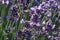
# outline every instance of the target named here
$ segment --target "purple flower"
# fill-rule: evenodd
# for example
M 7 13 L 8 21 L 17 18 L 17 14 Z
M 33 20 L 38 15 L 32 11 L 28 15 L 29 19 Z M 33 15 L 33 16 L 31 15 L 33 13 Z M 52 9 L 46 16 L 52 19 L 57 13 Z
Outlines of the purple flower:
M 45 31 L 47 29 L 44 27 L 42 27 L 42 30 Z
M 36 23 L 36 26 L 40 26 L 40 23 Z
M 2 0 L 2 4 L 6 3 L 4 1 L 4 0 Z
M 8 33 L 11 31 L 9 29 L 5 29 L 5 32 Z
M 4 18 L 9 19 L 10 19 L 10 17 L 8 15 Z
M 43 5 L 41 4 L 36 8 L 39 10 L 43 9 L 42 8 L 41 6 Z
M 24 25 L 26 28 L 30 28 L 31 27 L 29 23 L 30 22 L 25 22 Z
M 10 40 L 11 39 L 7 37 L 6 40 Z
M 51 1 L 56 1 L 54 0 L 48 0 Z
M 41 13 L 39 9 L 36 9 L 37 14 L 41 15 L 39 14 Z
M 19 19 L 20 18 L 16 17 L 14 19 L 14 23 L 16 23 Z
M 49 35 L 48 38 L 49 39 L 52 37 Z
M 52 9 L 50 11 L 51 13 L 55 13 L 53 12 L 56 10 Z
M 57 33 L 56 32 L 52 32 L 52 36 L 55 40 L 55 37 L 57 37 Z
M 29 21 L 31 22 L 29 23 L 31 27 L 34 25 L 34 22 Z
M 26 31 L 25 34 L 25 36 L 26 40 L 30 40 L 32 35 L 30 31 Z
M 58 11 L 60 11 L 60 5 L 58 5 Z
M 35 14 L 33 15 L 32 16 L 30 20 L 31 21 L 35 22 L 35 23 L 39 22 L 39 16 Z
M 7 6 L 9 4 L 9 0 L 7 0 L 6 2 Z
M 32 16 L 35 12 L 31 10 L 29 13 L 30 16 Z
M 17 36 L 20 37 L 21 37 L 23 33 L 20 29 L 17 33 Z
M 36 11 L 37 7 L 37 6 L 29 8 L 33 11 Z
M 38 31 L 39 29 L 40 31 L 40 26 L 34 25 L 33 24 L 33 28 Z
M 10 8 L 9 12 L 10 10 L 10 18 L 9 19 L 13 22 L 15 23 L 20 19 L 17 17 L 18 13 L 17 15 L 18 9 L 19 8 L 15 5 L 14 5 Z
M 19 8 L 15 5 L 13 5 L 10 9 L 10 16 L 13 16 L 17 15 L 18 9 Z
M 40 4 L 40 0 L 34 0 L 34 1 L 38 6 Z

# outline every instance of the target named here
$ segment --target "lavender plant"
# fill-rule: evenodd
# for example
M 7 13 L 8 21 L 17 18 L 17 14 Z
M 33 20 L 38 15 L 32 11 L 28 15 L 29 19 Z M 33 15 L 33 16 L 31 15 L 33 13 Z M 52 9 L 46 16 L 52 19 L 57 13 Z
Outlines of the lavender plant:
M 1 0 L 0 3 L 0 40 L 60 40 L 60 35 L 59 37 L 60 34 L 60 30 L 59 32 L 60 28 L 59 30 L 60 26 L 60 1 L 58 0 Z

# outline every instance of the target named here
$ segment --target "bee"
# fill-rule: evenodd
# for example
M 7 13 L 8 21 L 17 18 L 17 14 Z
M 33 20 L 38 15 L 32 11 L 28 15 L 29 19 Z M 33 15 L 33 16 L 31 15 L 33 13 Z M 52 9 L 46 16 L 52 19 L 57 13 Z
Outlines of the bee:
M 9 4 L 9 0 L 2 0 L 2 4 L 7 4 L 8 5 Z
M 20 17 L 20 13 L 17 13 L 17 16 Z
M 18 13 L 15 13 L 14 17 L 20 17 L 20 13 L 16 12 Z

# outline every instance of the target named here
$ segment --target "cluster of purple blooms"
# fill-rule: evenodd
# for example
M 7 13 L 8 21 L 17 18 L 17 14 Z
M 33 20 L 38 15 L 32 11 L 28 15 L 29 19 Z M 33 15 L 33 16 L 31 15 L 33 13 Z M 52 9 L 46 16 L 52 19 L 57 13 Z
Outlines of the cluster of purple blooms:
M 18 7 L 16 5 L 12 5 L 9 10 L 10 13 L 9 16 L 6 17 L 11 21 L 15 23 L 19 20 L 18 13 Z
M 0 0 L 0 3 L 4 5 L 4 4 L 8 5 L 13 2 L 10 0 Z
M 24 28 L 24 29 L 18 31 L 17 35 L 16 40 L 19 40 L 19 37 L 22 37 L 26 39 L 26 40 L 30 40 L 30 39 L 32 36 L 31 31 L 27 30 L 29 29 Z
M 59 37 L 60 38 L 60 29 L 56 28 L 56 25 L 54 24 L 57 23 L 57 24 L 60 24 L 60 19 L 59 18 L 60 18 L 60 5 L 59 5 L 59 1 L 58 0 L 48 0 L 49 1 L 45 0 L 40 3 L 37 0 L 34 1 L 37 2 L 37 4 L 39 4 L 39 5 L 31 7 L 28 13 L 30 17 L 30 20 L 28 21 L 23 18 L 20 20 L 20 23 L 24 25 L 24 28 L 21 30 L 18 31 L 16 35 L 16 40 L 19 40 L 19 37 L 24 37 L 26 40 L 30 40 L 33 36 L 36 36 L 36 35 L 43 35 L 46 37 L 50 40 L 51 38 L 52 40 L 56 40 L 56 38 L 58 38 Z M 18 13 L 18 7 L 14 4 L 10 9 L 9 11 L 10 11 L 10 14 L 8 19 L 15 23 L 19 20 L 20 17 L 19 18 L 17 13 Z M 22 4 L 26 7 L 27 4 L 26 1 L 24 1 L 25 3 Z M 53 12 L 57 12 L 57 17 L 53 16 L 54 14 L 56 14 L 56 13 Z M 52 22 L 53 17 L 54 17 L 55 20 L 54 19 L 55 23 Z M 56 29 L 58 29 L 58 33 L 54 32 Z M 46 20 L 43 20 L 44 17 L 46 18 Z M 2 4 L 4 4 L 4 1 L 2 1 Z M 50 32 L 52 32 L 52 35 L 50 35 Z M 8 4 L 8 1 L 5 3 Z M 30 30 L 33 30 L 33 31 L 30 31 Z M 9 32 L 9 31 L 6 31 L 6 32 Z M 44 25 L 42 26 L 42 25 Z M 43 20 L 43 21 L 42 20 Z M 34 31 L 35 31 L 35 32 Z M 33 32 L 34 32 L 34 33 Z M 58 35 L 57 35 L 58 34 Z
M 45 36 L 49 39 L 52 38 L 52 40 L 56 39 L 54 40 L 56 40 L 57 34 L 59 33 L 53 32 L 52 33 L 52 35 L 48 34 L 51 32 L 49 31 L 54 31 L 56 28 L 57 30 L 55 23 L 52 22 L 52 16 L 53 18 L 52 14 L 53 16 L 55 11 L 56 12 L 57 12 L 57 17 L 54 16 L 55 18 L 55 22 L 59 24 L 60 24 L 60 20 L 59 22 L 60 19 L 58 17 L 60 17 L 60 11 L 59 13 L 60 9 L 60 5 L 58 3 L 60 2 L 56 0 L 51 0 L 47 1 L 44 1 L 37 6 L 35 6 L 31 7 L 29 12 L 30 20 L 28 21 L 23 19 L 22 18 L 21 23 L 23 23 L 26 28 L 28 29 L 32 28 L 31 29 L 33 28 L 36 32 L 41 30 L 41 33 L 39 33 Z M 42 24 L 41 23 L 41 22 L 44 17 L 47 18 L 47 19 L 42 22 Z M 42 26 L 43 25 L 41 29 L 40 30 L 41 24 Z M 56 14 L 56 13 L 55 13 L 55 14 Z

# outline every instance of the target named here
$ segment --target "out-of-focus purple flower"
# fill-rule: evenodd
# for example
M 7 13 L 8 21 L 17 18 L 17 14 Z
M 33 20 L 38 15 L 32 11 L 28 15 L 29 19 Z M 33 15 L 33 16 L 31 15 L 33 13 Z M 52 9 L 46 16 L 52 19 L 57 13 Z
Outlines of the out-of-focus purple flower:
M 32 35 L 30 31 L 25 31 L 25 36 L 26 40 L 30 40 Z
M 14 23 L 16 23 L 19 19 L 20 18 L 16 17 L 14 19 Z
M 29 23 L 31 27 L 32 26 L 35 24 L 32 22 Z
M 45 31 L 47 29 L 44 27 L 42 27 L 42 30 Z
M 4 1 L 4 0 L 2 0 L 2 4 L 6 3 Z
M 33 28 L 38 31 L 40 30 L 40 26 L 34 25 L 33 24 Z
M 9 0 L 7 0 L 6 2 L 7 6 L 9 4 Z
M 24 25 L 26 28 L 30 28 L 31 27 L 29 23 L 30 22 L 25 22 Z
M 37 23 L 36 26 L 40 26 L 40 23 Z
M 54 0 L 48 0 L 51 1 L 56 1 Z
M 58 16 L 60 16 L 60 9 L 58 12 Z
M 10 11 L 9 20 L 15 23 L 19 20 L 18 13 L 17 14 L 18 10 L 18 7 L 15 5 L 14 5 L 10 8 L 9 13 Z
M 9 19 L 10 19 L 10 16 L 7 16 L 4 18 Z
M 11 31 L 9 29 L 5 29 L 5 32 L 8 33 Z
M 11 39 L 7 37 L 6 40 L 10 40 Z
M 49 0 L 49 2 L 48 2 L 50 5 L 50 7 L 54 7 L 57 6 L 57 2 L 54 0 Z
M 30 20 L 31 21 L 35 22 L 35 23 L 39 22 L 39 16 L 35 14 L 33 15 L 32 16 Z
M 2 4 L 6 4 L 5 3 L 8 5 L 9 4 L 9 0 L 2 0 Z
M 44 36 L 47 37 L 49 36 L 49 32 L 47 31 L 46 30 Z
M 8 19 L 13 22 L 15 20 L 13 19 L 15 18 L 11 17 Z
M 38 6 L 40 4 L 40 0 L 34 0 L 34 1 Z
M 57 34 L 58 33 L 53 32 L 52 35 L 52 39 L 55 39 L 56 40 Z
M 39 9 L 36 9 L 36 12 L 39 16 L 40 14 L 41 13 Z
M 52 37 L 49 35 L 48 38 L 49 39 Z
M 51 9 L 50 12 L 53 13 L 54 13 L 54 9 Z
M 52 30 L 52 25 L 47 25 L 47 30 Z
M 17 13 L 18 9 L 16 5 L 13 5 L 10 9 L 10 14 L 11 16 L 15 16 Z
M 42 9 L 41 4 L 37 7 L 38 10 Z
M 47 3 L 43 1 L 42 4 L 43 4 Z
M 48 12 L 47 17 L 51 17 L 52 13 L 48 11 L 47 14 Z
M 21 37 L 23 32 L 20 30 L 19 30 L 17 34 L 18 37 Z
M 60 5 L 58 5 L 58 11 L 60 11 Z
M 31 10 L 29 13 L 30 16 L 32 16 L 35 12 Z
M 24 30 L 19 30 L 17 34 L 18 38 L 19 37 L 23 36 L 26 40 L 31 38 L 32 34 L 30 33 L 32 32 L 26 29 L 22 29 Z
M 44 1 L 42 1 L 42 3 L 39 5 L 38 6 L 35 6 L 30 8 L 30 11 L 29 14 L 31 18 L 30 19 L 29 22 L 28 21 L 26 21 L 23 19 L 19 22 L 24 24 L 24 26 L 26 29 L 29 29 L 31 27 L 36 30 L 35 31 L 38 31 L 38 30 L 40 31 L 39 29 L 40 29 L 40 26 L 41 24 L 40 23 L 42 20 L 43 17 L 47 17 L 47 21 L 44 21 L 42 23 L 43 24 L 42 30 L 43 32 L 41 34 L 45 36 L 49 39 L 52 37 L 49 35 L 49 31 L 54 30 L 55 29 L 55 25 L 54 24 L 52 24 L 52 21 L 50 17 L 53 15 L 52 13 L 54 13 L 55 10 L 56 9 L 58 8 L 58 10 L 60 10 L 60 7 L 59 7 L 58 2 L 56 2 L 56 0 L 48 0 L 48 1 L 46 1 L 44 0 Z M 24 29 L 24 30 L 20 31 L 22 34 L 20 36 L 24 36 L 26 38 L 26 40 L 30 40 L 31 36 L 30 32 Z M 26 0 L 24 0 L 24 7 L 26 5 Z M 58 21 L 58 22 L 60 22 L 60 20 L 59 19 L 56 20 L 56 22 Z M 37 2 L 37 0 L 33 0 Z M 42 15 L 40 16 L 40 15 Z M 15 8 L 14 8 L 15 9 Z M 16 10 L 15 11 L 16 11 Z M 14 12 L 15 13 L 15 12 Z M 16 21 L 16 20 L 15 20 Z M 53 35 L 54 36 L 54 35 Z M 54 37 L 53 38 L 54 38 Z
M 33 11 L 36 11 L 37 7 L 37 6 L 29 8 Z

